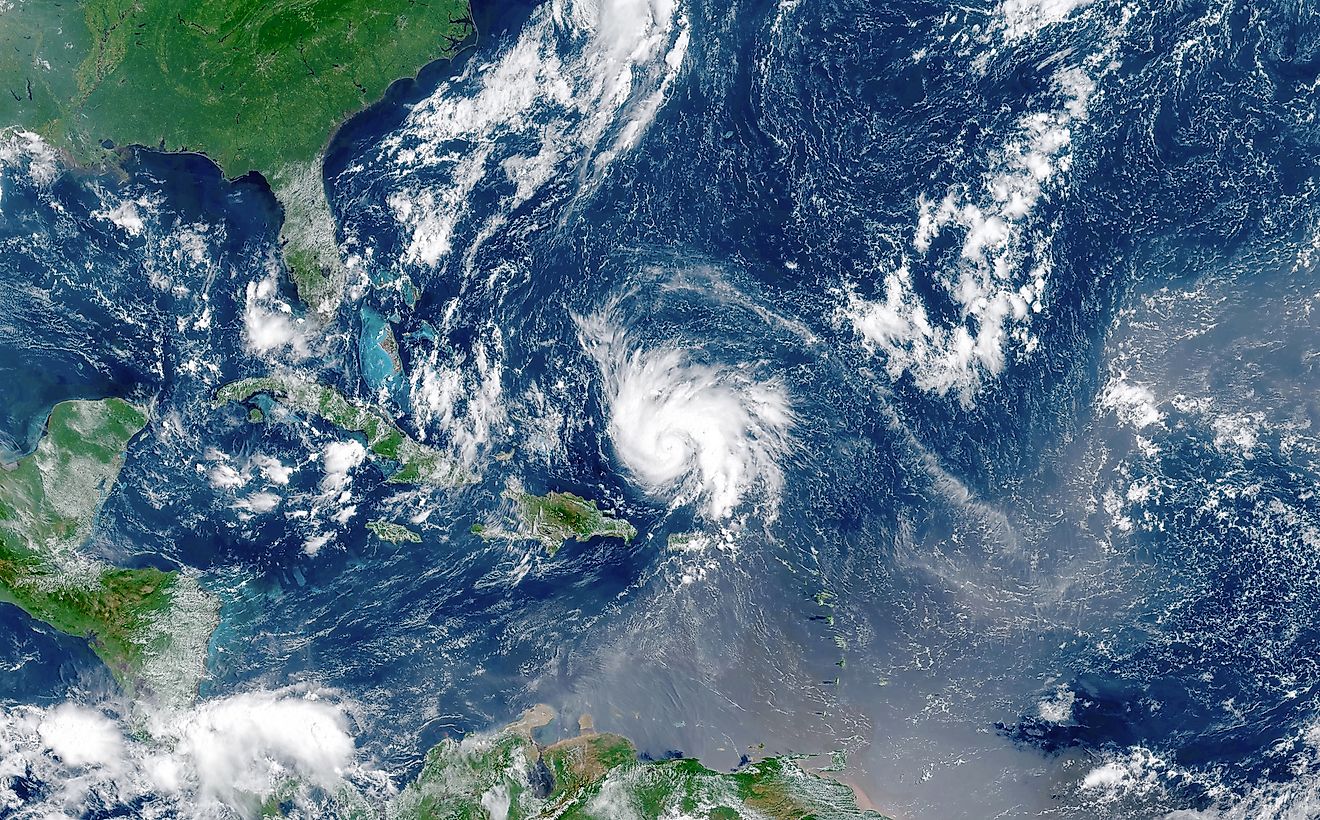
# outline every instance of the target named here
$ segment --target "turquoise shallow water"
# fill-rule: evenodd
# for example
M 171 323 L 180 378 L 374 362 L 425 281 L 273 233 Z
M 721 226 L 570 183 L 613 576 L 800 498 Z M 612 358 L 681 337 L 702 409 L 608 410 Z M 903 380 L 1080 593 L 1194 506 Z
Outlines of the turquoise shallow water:
M 324 174 L 352 275 L 345 311 L 321 331 L 304 320 L 277 261 L 278 209 L 259 178 L 225 181 L 205 159 L 134 152 L 125 179 L 33 173 L 40 159 L 15 153 L 0 173 L 0 447 L 16 454 L 34 446 L 46 409 L 61 398 L 126 395 L 154 408 L 87 549 L 121 565 L 193 566 L 224 602 L 203 703 L 297 685 L 325 687 L 344 708 L 361 767 L 406 780 L 435 741 L 500 725 L 536 701 L 594 719 L 656 757 L 680 751 L 723 769 L 763 752 L 843 753 L 847 775 L 898 817 L 1157 816 L 1176 810 L 1307 816 L 1314 758 L 1316 611 L 1315 125 L 1313 5 L 1054 3 L 802 3 L 554 3 L 483 14 L 485 38 L 453 66 L 435 66 L 348 125 L 333 142 Z M 387 408 L 410 433 L 467 461 L 480 480 L 460 490 L 401 488 L 330 426 L 209 403 L 217 384 L 286 368 Z M 0 613 L 0 690 L 9 705 L 101 702 L 111 685 L 86 648 L 9 611 Z M 479 539 L 471 526 L 513 527 L 507 490 L 588 495 L 635 524 L 639 539 L 568 544 L 550 561 L 534 543 Z M 88 817 L 189 810 L 192 798 L 99 784 L 79 806 Z M 9 787 L 33 806 L 59 798 L 71 774 L 44 766 L 37 740 Z M 363 528 L 375 517 L 408 523 L 422 543 L 384 544 Z

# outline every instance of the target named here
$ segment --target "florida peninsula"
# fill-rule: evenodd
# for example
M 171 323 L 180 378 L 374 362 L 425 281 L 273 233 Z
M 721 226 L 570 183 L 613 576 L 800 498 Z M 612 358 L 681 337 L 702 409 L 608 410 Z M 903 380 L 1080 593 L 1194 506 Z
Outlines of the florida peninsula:
M 345 275 L 322 177 L 323 154 L 331 136 L 344 120 L 379 99 L 394 80 L 413 76 L 429 62 L 453 56 L 475 35 L 468 0 L 108 0 L 71 0 L 59 3 L 19 0 L 0 9 L 0 121 L 35 133 L 77 163 L 99 167 L 116 161 L 112 147 L 130 145 L 207 154 L 231 179 L 255 170 L 266 179 L 285 212 L 281 235 L 285 258 L 301 298 L 315 313 L 332 314 L 340 302 Z

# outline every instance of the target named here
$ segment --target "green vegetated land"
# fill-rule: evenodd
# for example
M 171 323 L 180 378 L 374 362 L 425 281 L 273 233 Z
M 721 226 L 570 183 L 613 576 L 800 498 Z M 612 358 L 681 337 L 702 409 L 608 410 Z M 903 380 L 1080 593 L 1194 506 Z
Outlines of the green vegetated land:
M 34 452 L 8 469 L 0 470 L 0 600 L 17 605 L 33 617 L 62 632 L 84 638 L 129 692 L 143 690 L 160 700 L 178 703 L 191 700 L 204 669 L 207 642 L 216 622 L 218 604 L 189 576 L 153 569 L 122 569 L 109 566 L 79 552 L 106 497 L 117 478 L 128 441 L 146 425 L 144 412 L 120 399 L 73 401 L 58 404 L 49 415 L 46 432 Z
M 730 773 L 714 772 L 692 759 L 642 761 L 632 743 L 619 735 L 590 732 L 544 747 L 532 740 L 531 731 L 549 720 L 547 709 L 538 720 L 518 722 L 494 736 L 444 741 L 429 752 L 421 773 L 391 806 L 388 817 L 411 820 L 453 820 L 557 818 L 564 820 L 646 820 L 663 817 L 689 817 L 716 820 L 808 820 L 881 820 L 881 814 L 859 809 L 850 787 L 805 770 L 789 759 L 771 757 Z
M 467 0 L 67 0 L 19 0 L 3 11 L 0 41 L 0 125 L 32 130 L 79 162 L 97 165 L 110 159 L 101 142 L 206 152 L 231 178 L 255 169 L 266 177 L 285 210 L 286 257 L 304 302 L 320 312 L 329 313 L 339 304 L 344 277 L 321 175 L 323 152 L 333 131 L 350 115 L 379 99 L 392 81 L 411 76 L 430 61 L 453 56 L 475 33 Z
M 401 524 L 384 519 L 375 519 L 367 522 L 366 528 L 376 536 L 382 540 L 393 543 L 419 543 L 423 540 L 418 533 Z
M 552 558 L 568 539 L 584 542 L 596 537 L 621 539 L 627 543 L 637 536 L 637 530 L 631 523 L 600 509 L 596 502 L 571 493 L 554 491 L 544 495 L 533 495 L 522 491 L 520 484 L 516 483 L 505 492 L 505 497 L 513 501 L 516 515 L 516 527 L 512 529 L 501 526 L 489 526 L 480 523 L 472 525 L 471 532 L 487 540 L 495 539 L 512 541 L 537 540 Z
M 334 388 L 290 376 L 272 376 L 239 380 L 223 386 L 216 391 L 215 404 L 218 408 L 229 402 L 244 402 L 259 394 L 268 394 L 290 409 L 318 417 L 343 430 L 362 434 L 372 455 L 395 463 L 399 466 L 386 480 L 395 483 L 423 483 L 441 486 L 456 486 L 472 481 L 470 474 L 444 453 L 417 442 L 380 411 L 353 403 Z
M 587 541 L 594 537 L 619 538 L 626 542 L 637 536 L 637 530 L 626 520 L 618 519 L 599 509 L 595 502 L 567 492 L 550 492 L 542 497 L 519 492 L 514 498 L 521 518 L 523 536 L 540 541 L 552 557 L 568 539 Z

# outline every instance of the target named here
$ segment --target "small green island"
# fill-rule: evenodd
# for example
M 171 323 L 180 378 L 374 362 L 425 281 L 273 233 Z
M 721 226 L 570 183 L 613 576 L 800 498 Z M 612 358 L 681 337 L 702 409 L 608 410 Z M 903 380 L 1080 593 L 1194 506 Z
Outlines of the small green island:
M 547 706 L 537 706 L 525 713 L 523 718 L 491 736 L 444 741 L 429 751 L 421 774 L 394 800 L 386 815 L 395 820 L 473 820 L 557 818 L 561 820 L 618 820 L 625 818 L 687 817 L 708 820 L 883 820 L 882 815 L 858 808 L 854 791 L 842 783 L 805 770 L 790 758 L 767 758 L 728 773 L 718 773 L 689 758 L 649 761 L 640 759 L 633 743 L 619 735 L 595 732 L 587 719 L 580 735 L 542 747 L 532 735 L 555 716 Z
M 340 303 L 346 272 L 337 247 L 334 224 L 322 178 L 322 162 L 330 137 L 348 117 L 378 100 L 393 81 L 413 76 L 429 62 L 454 56 L 475 35 L 468 0 L 127 0 L 4 3 L 0 42 L 0 123 L 33 131 L 76 163 L 101 167 L 115 162 L 112 145 L 138 145 L 165 150 L 204 152 L 232 179 L 254 170 L 264 176 L 285 212 L 281 235 L 289 268 L 303 301 L 321 316 L 333 313 Z
M 399 465 L 386 479 L 391 483 L 426 484 L 448 487 L 469 483 L 473 478 L 464 468 L 444 453 L 417 442 L 379 410 L 353 403 L 334 388 L 291 376 L 272 376 L 239 380 L 226 384 L 216 391 L 214 405 L 219 408 L 231 402 L 243 403 L 260 394 L 269 395 L 287 408 L 320 418 L 345 431 L 362 434 L 372 455 Z
M 476 524 L 470 530 L 484 539 L 537 540 L 552 558 L 567 540 L 585 542 L 597 537 L 621 539 L 627 543 L 637 536 L 637 530 L 631 523 L 602 511 L 595 502 L 572 493 L 553 491 L 545 495 L 533 495 L 522 491 L 519 484 L 506 491 L 506 497 L 513 501 L 518 520 L 517 528 L 513 530 Z
M 147 422 L 144 412 L 119 398 L 100 401 L 69 401 L 56 405 L 47 420 L 46 431 L 33 453 L 0 471 L 0 598 L 59 631 L 85 639 L 127 692 L 147 696 L 165 705 L 185 705 L 195 697 L 197 685 L 205 670 L 207 644 L 218 619 L 218 601 L 201 589 L 193 576 L 150 568 L 126 569 L 109 566 L 82 553 L 79 549 L 89 536 L 96 517 L 119 474 L 128 442 Z
M 365 527 L 379 539 L 392 543 L 420 543 L 422 539 L 421 535 L 405 526 L 385 519 L 375 519 L 366 523 Z

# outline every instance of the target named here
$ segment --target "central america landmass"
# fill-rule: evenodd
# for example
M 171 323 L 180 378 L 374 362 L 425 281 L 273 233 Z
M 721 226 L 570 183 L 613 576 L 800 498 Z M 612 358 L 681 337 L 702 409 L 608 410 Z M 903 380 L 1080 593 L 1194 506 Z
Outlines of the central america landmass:
M 234 0 L 85 0 L 61 4 L 28 2 L 6 9 L 0 47 L 0 122 L 34 132 L 77 165 L 113 166 L 121 146 L 204 153 L 231 178 L 255 171 L 265 178 L 285 213 L 280 235 L 286 263 L 301 298 L 314 313 L 329 317 L 340 305 L 345 276 L 322 174 L 324 151 L 339 125 L 432 61 L 454 57 L 476 35 L 468 0 L 317 0 Z M 4 536 L 0 538 L 0 597 L 63 632 L 85 636 L 128 691 L 148 687 L 181 705 L 194 697 L 218 603 L 186 573 L 104 567 L 77 550 L 117 474 L 127 442 L 147 421 L 142 411 L 118 400 L 60 404 L 52 413 L 47 436 L 0 488 Z M 421 774 L 390 807 L 390 816 L 407 817 L 654 817 L 676 813 L 709 818 L 876 818 L 857 809 L 848 788 L 803 770 L 786 758 L 770 758 L 721 775 L 690 759 L 644 761 L 625 737 L 591 732 L 543 747 L 531 735 L 549 717 L 535 710 L 496 734 L 444 742 L 430 751 Z M 387 419 L 367 409 L 341 419 L 346 407 L 309 388 L 293 397 L 317 395 L 316 407 L 301 408 L 366 436 L 376 454 L 401 464 L 392 480 L 453 486 L 467 480 L 458 467 L 404 435 Z M 568 493 L 517 497 L 531 537 L 544 541 L 550 555 L 565 539 L 601 535 L 629 540 L 636 530 L 601 513 L 594 503 Z M 72 468 L 96 485 L 80 495 L 66 479 Z M 270 817 L 284 814 L 277 794 L 262 807 Z M 185 658 L 184 674 L 156 674 Z M 272 389 L 251 382 L 224 399 L 239 399 L 242 389 Z M 380 531 L 402 538 L 384 522 Z
M 217 619 L 218 602 L 186 572 L 112 568 L 85 555 L 80 549 L 120 471 L 129 442 L 148 423 L 144 411 L 122 400 L 72 401 L 55 406 L 35 451 L 0 474 L 0 597 L 60 631 L 87 639 L 128 693 L 148 694 L 165 708 L 185 708 L 195 696 L 198 681 L 205 675 L 206 648 Z M 533 735 L 555 716 L 548 706 L 537 706 L 499 732 L 443 741 L 428 752 L 421 773 L 384 807 L 385 816 L 410 820 L 572 818 L 609 820 L 679 816 L 718 820 L 807 820 L 873 820 L 881 815 L 858 809 L 849 787 L 801 768 L 790 758 L 769 758 L 720 774 L 691 759 L 645 760 L 623 736 L 597 732 L 584 717 L 581 735 L 544 746 Z M 557 541 L 575 536 L 633 537 L 632 526 L 603 515 L 592 502 L 564 492 L 541 497 L 522 496 L 518 503 L 536 527 L 529 537 Z M 299 816 L 294 798 L 298 783 L 288 782 L 271 794 L 245 795 L 264 817 Z M 379 815 L 363 796 L 347 789 L 336 801 L 335 816 L 359 818 Z M 245 397 L 250 389 L 268 383 L 252 380 L 236 385 L 227 398 Z M 360 421 L 368 411 L 360 410 L 348 420 Z

